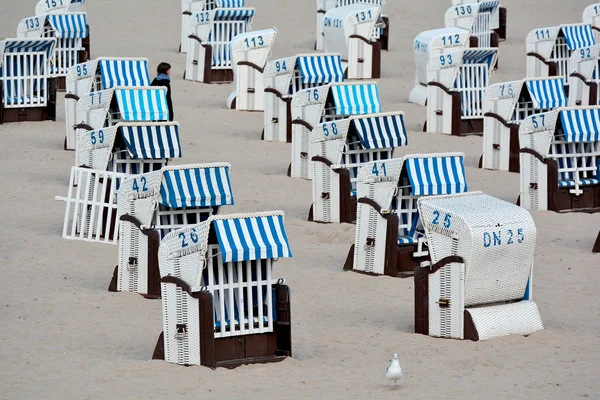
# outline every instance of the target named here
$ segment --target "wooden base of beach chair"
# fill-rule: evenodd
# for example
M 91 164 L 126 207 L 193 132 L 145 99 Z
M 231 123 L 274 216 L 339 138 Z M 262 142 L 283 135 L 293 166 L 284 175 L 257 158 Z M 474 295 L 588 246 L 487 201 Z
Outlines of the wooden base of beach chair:
M 345 168 L 340 168 L 333 171 L 339 174 L 339 192 L 340 196 L 339 201 L 339 223 L 356 223 L 357 204 L 357 200 L 355 196 L 352 196 L 350 176 L 349 170 Z M 311 222 L 324 222 L 322 221 L 314 221 L 314 203 L 310 207 L 307 220 Z M 291 164 L 288 170 L 288 177 L 291 173 Z M 331 193 L 324 193 L 323 195 L 331 196 Z M 335 221 L 333 215 L 330 220 Z M 312 162 L 315 162 L 316 157 L 314 157 Z M 333 205 L 331 208 L 334 209 Z
M 507 9 L 504 7 L 499 7 L 498 11 L 499 13 L 499 28 L 494 30 L 498 35 L 500 40 L 504 41 L 507 37 Z
M 598 235 L 598 236 L 594 245 L 592 252 L 595 253 L 600 253 L 600 231 Z
M 214 369 L 218 367 L 233 368 L 246 364 L 276 362 L 292 356 L 291 317 L 290 291 L 288 285 L 274 284 L 277 319 L 274 323 L 273 332 L 220 338 L 214 338 L 214 321 L 213 298 L 209 292 L 200 292 L 190 293 L 187 285 L 183 283 L 180 288 L 199 300 L 200 346 L 200 352 L 201 364 Z M 164 334 L 160 333 L 152 358 L 164 360 Z M 186 330 L 185 325 L 181 330 Z
M 462 262 L 462 258 L 455 256 L 451 256 L 441 260 L 430 268 L 423 268 L 419 267 L 415 269 L 414 273 L 415 289 L 414 287 L 415 305 L 415 333 L 429 335 L 429 275 L 435 272 L 444 266 L 452 262 Z M 466 340 L 478 341 L 479 337 L 477 330 L 469 313 L 466 309 L 463 314 L 463 338 Z
M 511 172 L 520 173 L 520 155 L 519 132 L 519 125 L 515 124 L 509 123 L 497 114 L 489 112 L 483 115 L 486 117 L 494 118 L 510 130 L 509 145 L 509 164 L 508 171 Z M 495 151 L 501 151 L 500 144 L 495 142 L 493 145 Z M 482 168 L 483 164 L 483 155 L 479 158 L 478 168 Z
M 380 37 L 378 40 L 381 46 L 381 50 L 389 51 L 389 18 L 385 16 L 382 17 L 385 27 L 382 32 Z
M 7 123 L 16 122 L 56 120 L 56 83 L 57 85 L 56 78 L 48 78 L 48 96 L 47 105 L 40 107 L 5 108 L 4 105 L 0 100 L 0 124 Z M 0 81 L 0 93 L 3 93 L 3 85 Z

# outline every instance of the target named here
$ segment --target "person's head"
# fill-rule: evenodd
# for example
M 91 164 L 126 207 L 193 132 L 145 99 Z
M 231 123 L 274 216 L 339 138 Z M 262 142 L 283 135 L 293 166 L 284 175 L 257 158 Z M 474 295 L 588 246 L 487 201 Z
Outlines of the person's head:
M 165 62 L 161 62 L 158 66 L 157 69 L 157 73 L 159 74 L 163 74 L 170 75 L 171 66 L 170 64 Z

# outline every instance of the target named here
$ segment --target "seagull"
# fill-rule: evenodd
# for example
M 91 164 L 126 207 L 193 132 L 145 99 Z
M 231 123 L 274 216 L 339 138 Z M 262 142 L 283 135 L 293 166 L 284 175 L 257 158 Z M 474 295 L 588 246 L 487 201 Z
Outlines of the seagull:
M 392 387 L 395 388 L 396 381 L 400 379 L 402 376 L 402 369 L 399 362 L 398 358 L 398 354 L 394 353 L 393 358 L 393 360 L 391 360 L 391 364 L 387 369 L 386 374 L 386 378 L 389 380 Z

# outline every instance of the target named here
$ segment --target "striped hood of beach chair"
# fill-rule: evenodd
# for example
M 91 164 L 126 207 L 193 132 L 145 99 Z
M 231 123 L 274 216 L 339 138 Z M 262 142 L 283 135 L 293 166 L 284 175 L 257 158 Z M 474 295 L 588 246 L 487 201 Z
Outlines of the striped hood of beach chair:
M 373 114 L 381 112 L 381 103 L 380 105 L 378 86 L 376 82 L 370 83 L 345 83 L 331 84 L 330 91 L 335 107 L 335 115 L 352 115 Z
M 337 54 L 317 54 L 313 55 L 301 55 L 297 56 L 295 69 L 299 71 L 299 79 L 294 78 L 293 86 L 295 85 L 294 89 L 290 88 L 290 94 L 306 88 L 322 85 L 329 83 L 344 81 L 344 72 L 341 60 L 341 55 Z
M 54 36 L 57 38 L 67 38 L 71 39 L 80 38 L 86 38 L 89 34 L 87 22 L 87 13 L 69 13 L 67 14 L 51 14 L 46 17 L 48 22 L 54 31 L 55 32 Z
M 129 87 L 142 86 L 148 87 L 151 83 L 148 67 L 148 61 L 145 59 L 100 59 L 98 63 L 102 87 L 104 90 L 119 87 Z
M 592 26 L 587 24 L 578 24 L 576 25 L 562 25 L 560 28 L 560 33 L 565 39 L 567 46 L 569 50 L 575 50 L 577 49 L 591 46 L 595 44 L 595 40 L 593 32 Z
M 534 108 L 538 110 L 546 110 L 566 106 L 568 102 L 564 87 L 565 83 L 563 78 L 552 78 L 548 79 L 525 79 L 524 84 L 524 89 L 526 89 L 532 101 Z

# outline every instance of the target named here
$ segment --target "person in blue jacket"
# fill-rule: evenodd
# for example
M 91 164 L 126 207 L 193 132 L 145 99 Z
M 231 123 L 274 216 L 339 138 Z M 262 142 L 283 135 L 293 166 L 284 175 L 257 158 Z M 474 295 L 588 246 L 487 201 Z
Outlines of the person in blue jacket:
M 165 62 L 161 62 L 157 68 L 157 77 L 152 81 L 151 86 L 162 86 L 167 88 L 167 92 L 166 96 L 169 113 L 169 121 L 174 121 L 174 114 L 172 101 L 171 97 L 171 93 L 170 76 L 171 65 Z

